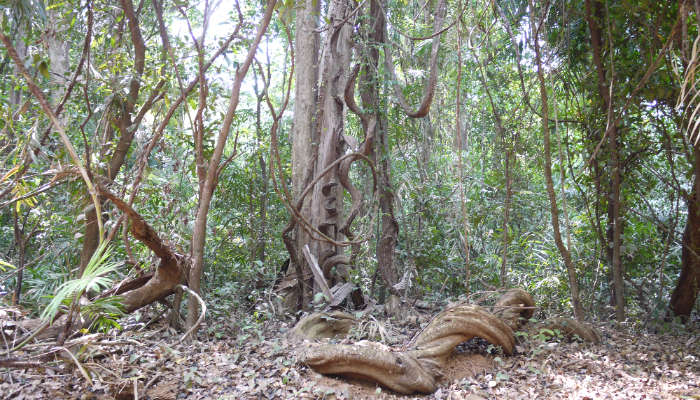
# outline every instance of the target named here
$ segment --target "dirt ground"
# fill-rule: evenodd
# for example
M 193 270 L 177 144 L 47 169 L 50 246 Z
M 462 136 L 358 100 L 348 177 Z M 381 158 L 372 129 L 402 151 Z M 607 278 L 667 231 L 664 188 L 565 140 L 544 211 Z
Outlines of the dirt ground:
M 284 335 L 291 323 L 269 322 L 247 329 L 230 332 L 215 326 L 202 328 L 201 340 L 178 344 L 179 334 L 162 325 L 154 325 L 142 330 L 132 329 L 113 334 L 93 334 L 67 342 L 64 350 L 41 344 L 29 345 L 11 356 L 22 361 L 42 360 L 41 365 L 28 368 L 0 368 L 0 399 L 368 399 L 700 399 L 700 327 L 697 322 L 688 326 L 669 326 L 657 333 L 641 332 L 610 324 L 595 324 L 604 340 L 597 345 L 561 340 L 546 341 L 536 336 L 520 336 L 514 356 L 504 356 L 483 340 L 475 339 L 456 348 L 437 392 L 426 396 L 400 396 L 373 384 L 323 376 L 298 363 L 296 353 L 302 344 L 289 342 Z M 399 326 L 375 320 L 377 329 L 364 329 L 390 345 L 401 345 L 417 332 L 418 326 Z M 48 351 L 54 351 L 49 359 L 44 354 Z

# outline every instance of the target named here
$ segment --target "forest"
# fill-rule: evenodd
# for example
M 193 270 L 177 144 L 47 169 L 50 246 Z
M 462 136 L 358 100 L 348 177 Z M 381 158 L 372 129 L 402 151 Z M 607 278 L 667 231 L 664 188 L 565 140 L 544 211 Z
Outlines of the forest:
M 172 0 L 0 0 L 0 399 L 106 399 L 700 399 L 700 0 Z

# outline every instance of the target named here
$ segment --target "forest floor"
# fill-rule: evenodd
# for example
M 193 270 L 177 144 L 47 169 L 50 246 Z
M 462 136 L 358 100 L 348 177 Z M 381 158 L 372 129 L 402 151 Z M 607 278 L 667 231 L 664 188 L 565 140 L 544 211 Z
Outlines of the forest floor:
M 660 333 L 639 332 L 613 323 L 595 325 L 603 338 L 602 344 L 542 340 L 538 337 L 520 337 L 514 356 L 502 356 L 484 341 L 476 339 L 459 346 L 451 358 L 440 388 L 431 395 L 401 396 L 372 384 L 322 376 L 297 362 L 297 351 L 301 345 L 292 343 L 284 333 L 292 324 L 283 322 L 264 322 L 241 327 L 240 320 L 226 323 L 216 318 L 210 326 L 202 327 L 199 341 L 178 343 L 179 335 L 161 322 L 140 330 L 136 327 L 113 334 L 91 334 L 65 343 L 75 359 L 63 350 L 55 350 L 54 357 L 37 368 L 0 368 L 0 398 L 5 399 L 310 399 L 673 399 L 700 399 L 700 325 L 697 321 L 687 326 L 670 325 Z M 393 324 L 385 320 L 370 319 L 363 329 L 391 345 L 401 345 L 418 331 L 418 323 Z M 27 346 L 11 356 L 29 361 L 41 350 L 40 344 Z

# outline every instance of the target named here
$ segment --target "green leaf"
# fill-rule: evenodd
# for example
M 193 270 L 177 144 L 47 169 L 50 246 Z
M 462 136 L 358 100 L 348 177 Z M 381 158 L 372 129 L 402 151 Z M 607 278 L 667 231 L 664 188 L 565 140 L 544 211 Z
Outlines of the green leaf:
M 110 261 L 112 253 L 112 248 L 107 246 L 106 242 L 103 242 L 96 250 L 86 267 L 83 273 L 82 277 L 65 282 L 59 286 L 55 294 L 50 302 L 41 314 L 41 318 L 45 321 L 52 321 L 64 303 L 72 304 L 78 301 L 85 292 L 92 290 L 99 290 L 111 285 L 113 280 L 106 275 L 116 270 L 121 264 Z
M 48 65 L 47 65 L 46 61 L 41 61 L 38 65 L 38 69 L 41 74 L 47 79 L 49 79 L 50 76 L 49 75 Z
M 17 268 L 13 265 L 0 259 L 0 271 L 4 271 L 3 272 L 7 270 L 5 267 L 12 269 L 16 269 Z

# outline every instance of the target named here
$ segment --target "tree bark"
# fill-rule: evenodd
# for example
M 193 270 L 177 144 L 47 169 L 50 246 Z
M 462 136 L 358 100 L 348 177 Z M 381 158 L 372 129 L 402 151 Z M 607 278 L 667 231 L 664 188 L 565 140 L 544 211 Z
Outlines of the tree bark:
M 553 229 L 555 243 L 564 261 L 567 271 L 570 289 L 572 305 L 575 318 L 581 322 L 584 318 L 585 314 L 581 305 L 580 300 L 579 288 L 575 268 L 569 251 L 564 244 L 561 236 L 557 202 L 552 179 L 551 154 L 551 148 L 549 126 L 549 121 L 548 98 L 541 58 L 539 40 L 539 32 L 537 26 L 541 26 L 538 19 L 535 16 L 535 10 L 533 0 L 529 0 L 530 14 L 530 25 L 533 39 L 537 69 L 537 73 L 540 89 L 540 93 L 542 104 L 542 127 L 544 139 L 544 159 L 545 163 L 544 170 L 547 192 L 551 209 L 551 221 Z
M 320 2 L 313 0 L 303 0 L 296 11 L 295 62 L 295 91 L 292 136 L 292 195 L 295 204 L 304 190 L 314 165 L 317 140 L 316 135 L 316 109 L 318 93 L 317 83 L 318 79 L 319 35 L 316 31 L 320 12 Z M 299 289 L 295 296 L 289 294 L 288 305 L 304 306 L 310 303 L 313 293 L 312 275 L 302 251 L 304 246 L 311 243 L 311 237 L 300 223 L 295 223 L 293 239 L 288 251 L 295 254 L 291 258 L 297 262 L 288 269 L 288 274 L 296 274 Z M 302 203 L 300 210 L 301 216 L 311 221 L 311 199 L 306 197 Z
M 687 199 L 688 207 L 688 214 L 686 226 L 682 240 L 682 257 L 681 272 L 675 288 L 672 293 L 670 303 L 670 310 L 684 321 L 688 319 L 695 305 L 700 289 L 700 149 L 694 146 L 694 180 L 692 190 Z
M 264 16 L 258 27 L 255 37 L 250 45 L 246 58 L 236 71 L 228 107 L 220 130 L 216 139 L 214 150 L 206 166 L 206 172 L 205 179 L 199 187 L 198 206 L 194 223 L 191 245 L 192 266 L 189 272 L 188 286 L 197 293 L 201 294 L 201 278 L 204 268 L 204 256 L 208 215 L 212 198 L 218 182 L 219 176 L 226 164 L 221 162 L 226 144 L 240 98 L 240 91 L 242 83 L 252 62 L 259 44 L 268 27 L 276 4 L 276 0 L 268 0 Z M 198 317 L 199 311 L 198 302 L 189 300 L 186 325 L 188 329 L 193 327 Z
M 617 120 L 614 116 L 614 108 L 602 56 L 602 33 L 599 22 L 603 20 L 603 6 L 599 0 L 585 0 L 586 18 L 590 33 L 593 59 L 597 74 L 599 94 L 603 100 L 608 122 L 604 135 L 607 135 L 610 161 L 610 196 L 608 200 L 608 244 L 610 264 L 612 270 L 616 316 L 617 321 L 623 321 L 625 317 L 625 311 L 623 270 L 620 253 L 622 228 L 620 216 L 620 198 L 621 178 L 618 145 Z
M 339 172 L 340 166 L 338 159 L 344 154 L 346 147 L 344 132 L 345 105 L 342 99 L 350 63 L 350 40 L 351 28 L 345 21 L 349 8 L 349 2 L 345 0 L 334 0 L 329 4 L 328 17 L 329 25 L 323 47 L 319 68 L 319 79 L 318 98 L 314 104 L 318 111 L 311 125 L 305 125 L 314 128 L 313 140 L 318 146 L 310 153 L 316 156 L 313 168 L 313 187 L 307 187 L 306 181 L 302 187 L 304 191 L 310 190 L 311 197 L 308 206 L 308 218 L 302 214 L 312 228 L 318 231 L 311 235 L 301 226 L 297 227 L 299 235 L 294 248 L 297 261 L 301 267 L 296 270 L 304 284 L 303 289 L 302 306 L 308 305 L 312 294 L 319 292 L 320 288 L 299 255 L 299 251 L 305 247 L 304 241 L 308 241 L 311 253 L 321 267 L 324 277 L 330 285 L 343 279 L 340 275 L 332 274 L 332 267 L 339 264 L 338 260 L 345 261 L 346 257 L 341 254 L 341 247 L 334 242 L 340 239 L 341 219 L 343 208 L 343 194 Z M 308 116 L 305 110 L 300 109 L 300 120 Z M 323 238 L 318 233 L 322 233 L 327 238 Z M 300 174 L 297 179 L 302 179 Z

